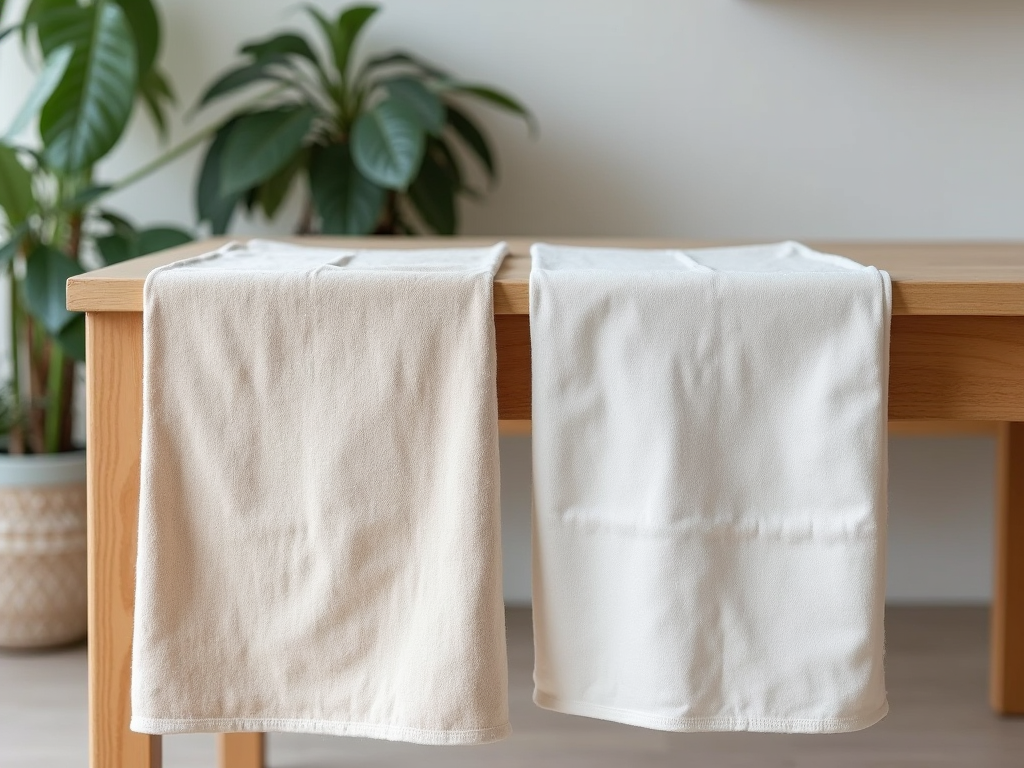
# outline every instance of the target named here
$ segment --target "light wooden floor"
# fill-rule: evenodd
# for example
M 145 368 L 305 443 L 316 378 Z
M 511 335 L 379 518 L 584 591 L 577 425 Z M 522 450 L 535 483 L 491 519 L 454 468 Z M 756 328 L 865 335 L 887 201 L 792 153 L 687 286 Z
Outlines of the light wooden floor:
M 986 610 L 967 608 L 899 608 L 889 610 L 887 666 L 891 713 L 882 723 L 859 733 L 828 736 L 792 736 L 745 734 L 668 734 L 545 712 L 531 704 L 532 651 L 528 611 L 511 610 L 508 617 L 513 737 L 499 744 L 473 748 L 420 747 L 368 740 L 274 734 L 270 741 L 270 768 L 449 766 L 600 768 L 605 766 L 743 768 L 869 768 L 879 766 L 913 768 L 954 766 L 1017 768 L 1024 766 L 1024 719 L 1004 720 L 989 714 L 986 702 Z M 0 654 L 0 768 L 84 768 L 86 740 L 85 684 L 86 672 L 84 647 L 44 655 Z M 213 768 L 213 737 L 202 735 L 165 738 L 165 768 Z

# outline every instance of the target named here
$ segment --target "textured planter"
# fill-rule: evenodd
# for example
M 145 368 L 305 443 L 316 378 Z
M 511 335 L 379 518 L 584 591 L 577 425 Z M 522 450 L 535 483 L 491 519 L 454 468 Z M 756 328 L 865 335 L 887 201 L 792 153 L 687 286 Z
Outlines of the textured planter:
M 0 455 L 0 647 L 15 648 L 45 647 L 67 643 L 84 637 L 87 623 L 86 562 L 86 465 L 84 452 L 19 457 Z

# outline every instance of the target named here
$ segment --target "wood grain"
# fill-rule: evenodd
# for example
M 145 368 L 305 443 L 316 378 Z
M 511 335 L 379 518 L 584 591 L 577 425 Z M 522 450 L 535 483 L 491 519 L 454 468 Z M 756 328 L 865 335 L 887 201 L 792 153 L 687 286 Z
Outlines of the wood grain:
M 1024 421 L 1024 318 L 1010 317 L 897 317 L 892 324 L 888 418 L 894 421 L 907 420 Z M 531 385 L 529 317 L 520 315 L 495 316 L 498 375 L 499 419 L 522 420 L 531 419 Z
M 890 357 L 889 419 L 946 419 L 961 420 L 1024 421 L 1024 317 L 893 317 Z
M 219 768 L 264 768 L 265 762 L 265 733 L 225 733 L 218 736 L 218 762 Z
M 893 280 L 893 312 L 897 315 L 961 315 L 1024 316 L 1024 244 L 964 243 L 959 244 L 810 242 L 810 246 L 825 252 L 836 253 L 889 272 Z M 142 290 L 146 275 L 156 267 L 215 249 L 229 240 L 216 238 L 136 259 L 71 278 L 68 282 L 68 308 L 78 311 L 142 311 Z M 507 238 L 511 250 L 495 280 L 494 308 L 496 314 L 529 314 L 529 246 L 539 238 Z M 353 248 L 403 248 L 489 245 L 503 238 L 285 238 L 295 242 Z M 690 248 L 727 244 L 682 240 L 557 238 L 560 243 L 627 247 Z
M 134 570 L 137 534 L 137 509 L 139 493 L 142 404 L 142 315 L 137 313 L 89 313 L 86 322 L 87 368 L 87 411 L 89 654 L 90 768 L 161 768 L 161 738 L 130 732 L 130 671 L 134 600 Z
M 997 503 L 995 580 L 991 619 L 990 699 L 993 709 L 1002 714 L 1024 715 L 1024 422 L 1010 422 L 1002 425 L 998 442 L 998 498 Z

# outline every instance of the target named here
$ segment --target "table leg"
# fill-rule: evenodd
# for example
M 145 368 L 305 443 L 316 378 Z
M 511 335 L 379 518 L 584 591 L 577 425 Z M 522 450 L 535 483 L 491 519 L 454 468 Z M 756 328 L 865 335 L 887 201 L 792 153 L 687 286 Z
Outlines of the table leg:
M 265 733 L 222 733 L 218 737 L 219 768 L 264 768 L 265 760 Z
M 161 768 L 161 738 L 130 732 L 130 669 L 134 600 L 134 571 L 137 533 L 142 405 L 142 313 L 88 313 L 86 329 L 87 359 L 88 585 L 89 607 L 89 720 L 91 768 Z
M 998 440 L 998 493 L 996 531 L 995 587 L 992 610 L 991 641 L 991 706 L 1000 714 L 1024 714 L 1024 422 L 1008 422 L 1001 425 Z

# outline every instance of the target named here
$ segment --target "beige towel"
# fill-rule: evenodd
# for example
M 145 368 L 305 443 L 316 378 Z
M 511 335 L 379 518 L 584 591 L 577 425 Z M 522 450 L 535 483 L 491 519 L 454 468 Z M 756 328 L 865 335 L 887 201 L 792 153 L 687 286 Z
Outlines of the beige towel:
M 132 730 L 149 733 L 283 731 L 372 737 L 428 744 L 477 744 L 507 736 L 507 673 L 502 609 L 492 280 L 506 247 L 433 251 L 344 252 L 253 242 L 158 269 L 145 282 L 144 428 L 132 681 Z

